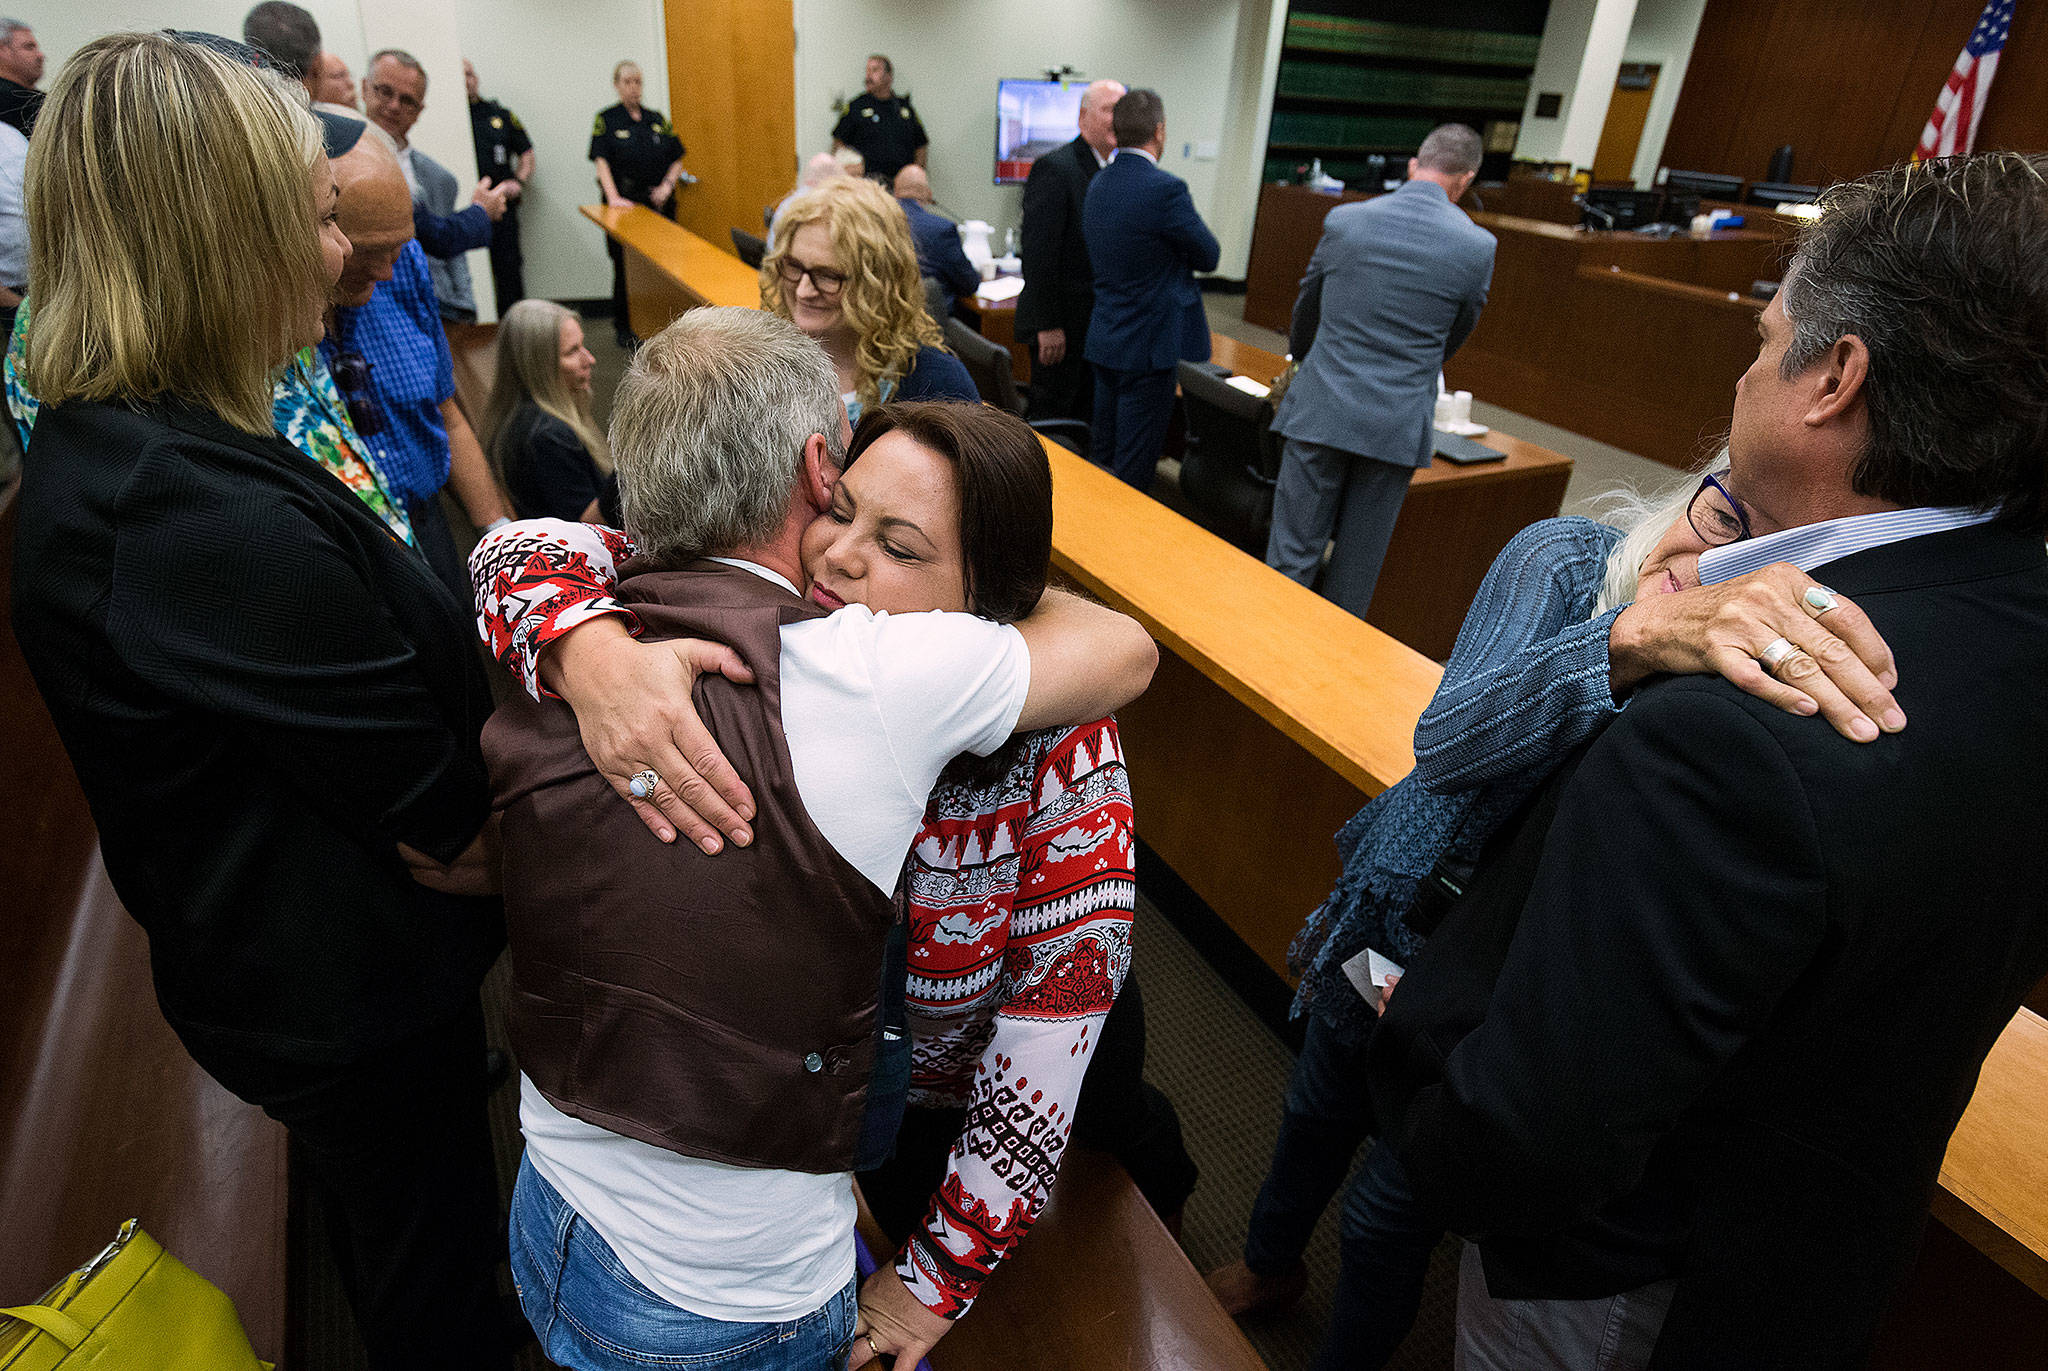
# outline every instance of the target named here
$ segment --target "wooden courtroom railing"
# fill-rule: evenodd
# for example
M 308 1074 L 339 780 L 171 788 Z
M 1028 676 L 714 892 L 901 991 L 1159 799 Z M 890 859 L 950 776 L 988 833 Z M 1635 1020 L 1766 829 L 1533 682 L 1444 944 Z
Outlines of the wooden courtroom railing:
M 1166 649 L 1151 690 L 1120 715 L 1143 838 L 1271 965 L 1281 968 L 1287 939 L 1327 891 L 1337 868 L 1329 835 L 1362 802 L 1412 769 L 1412 728 L 1441 675 L 1437 666 L 1062 448 L 1047 444 L 1055 481 L 1055 561 L 1061 573 L 1146 624 Z M 2048 1027 L 2023 1010 L 1992 1053 L 1948 1154 L 1933 1212 L 2034 1290 L 2048 1294 Z M 687 256 L 643 237 L 651 271 L 681 270 Z M 1008 1362 L 1038 1365 L 1027 1344 L 1008 1348 Z M 1145 1364 L 1091 1357 L 1090 1365 Z M 1005 1299 L 998 1280 L 983 1301 Z M 702 294 L 677 279 L 677 293 Z
M 258 1355 L 274 1360 L 284 1355 L 286 1327 L 286 1138 L 282 1128 L 214 1083 L 189 1057 L 158 1011 L 144 933 L 121 906 L 104 873 L 90 812 L 11 631 L 0 636 L 0 793 L 8 796 L 8 837 L 0 846 L 0 884 L 7 914 L 0 921 L 0 1100 L 0 1305 L 28 1303 L 102 1248 L 128 1217 L 233 1299 Z M 7 602 L 13 557 L 15 512 L 11 503 L 0 514 L 0 605 Z

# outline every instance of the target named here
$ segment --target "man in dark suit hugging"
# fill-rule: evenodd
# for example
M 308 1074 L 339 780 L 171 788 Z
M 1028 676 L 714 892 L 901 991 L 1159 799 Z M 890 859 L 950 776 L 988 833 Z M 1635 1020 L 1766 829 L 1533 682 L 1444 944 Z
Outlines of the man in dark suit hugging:
M 1378 1120 L 1423 1207 L 1469 1238 L 1459 1291 L 1461 1367 L 1592 1366 L 1678 1368 L 1849 1368 L 1864 1365 L 1889 1294 L 1910 1266 L 1944 1151 L 1991 1045 L 2048 966 L 2048 791 L 2048 556 L 2048 158 L 1999 153 L 1899 167 L 1833 188 L 1800 239 L 1782 291 L 1760 318 L 1761 352 L 1737 386 L 1727 477 L 1753 536 L 1703 554 L 1708 584 L 1767 566 L 1796 581 L 1815 624 L 1796 641 L 1766 641 L 1703 593 L 1652 597 L 1639 612 L 1688 617 L 1784 683 L 1798 685 L 1836 648 L 1826 617 L 1851 596 L 1894 650 L 1899 706 L 1865 746 L 1706 674 L 1651 682 L 1491 846 L 1479 875 L 1405 975 L 1370 1049 L 1369 1082 Z
M 1206 361 L 1210 355 L 1209 328 L 1193 272 L 1216 269 L 1220 245 L 1197 213 L 1185 182 L 1157 166 L 1165 144 L 1164 104 L 1155 92 L 1137 88 L 1120 97 L 1111 116 L 1118 151 L 1088 187 L 1082 222 L 1094 275 L 1095 301 L 1084 350 L 1095 376 L 1091 451 L 1120 478 L 1142 490 L 1149 490 L 1173 410 L 1178 360 Z

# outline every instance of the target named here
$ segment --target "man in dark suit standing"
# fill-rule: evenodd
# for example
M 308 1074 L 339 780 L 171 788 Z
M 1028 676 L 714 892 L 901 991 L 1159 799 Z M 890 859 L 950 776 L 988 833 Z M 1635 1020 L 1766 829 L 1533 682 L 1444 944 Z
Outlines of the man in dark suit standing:
M 1092 419 L 1092 370 L 1083 353 L 1094 296 L 1093 275 L 1082 225 L 1086 190 L 1115 148 L 1112 114 L 1126 87 L 1107 78 L 1088 85 L 1080 100 L 1077 138 L 1035 159 L 1024 187 L 1020 251 L 1025 285 L 1018 299 L 1015 318 L 1016 341 L 1027 348 L 1031 357 L 1031 418 Z
M 2048 966 L 2048 865 L 2039 860 L 2048 762 L 2048 469 L 2048 158 L 1996 153 L 1894 168 L 1830 190 L 1760 324 L 1761 353 L 1737 386 L 1727 478 L 1754 536 L 1705 553 L 1706 581 L 1767 567 L 1796 589 L 1816 621 L 1809 631 L 1763 643 L 1716 587 L 1642 599 L 1613 623 L 1617 691 L 1630 690 L 1624 647 L 1645 622 L 1687 617 L 1786 685 L 1801 686 L 1838 647 L 1828 622 L 1850 596 L 1894 651 L 1897 710 L 1878 719 L 1886 734 L 1860 746 L 1712 675 L 1652 681 L 1491 847 L 1480 876 L 1408 969 L 1370 1048 L 1368 1079 L 1377 1116 L 1421 1208 L 1469 1237 L 1459 1295 L 1461 1366 L 1585 1366 L 1604 1342 L 1603 1367 L 1844 1369 L 1864 1365 L 1889 1293 L 1911 1264 L 1944 1151 L 1991 1045 Z
M 1289 343 L 1299 367 L 1272 424 L 1285 440 L 1266 562 L 1304 585 L 1322 576 L 1321 593 L 1363 619 L 1367 613 L 1385 553 L 1414 471 L 1432 464 L 1434 452 L 1433 412 L 1440 370 L 1473 329 L 1486 299 L 1494 263 L 1496 240 L 1456 206 L 1479 171 L 1483 148 L 1479 134 L 1459 123 L 1433 129 L 1408 164 L 1409 179 L 1395 192 L 1331 209 L 1295 305 Z M 1334 535 L 1335 548 L 1325 569 L 1324 554 Z
M 1091 452 L 1120 478 L 1144 491 L 1150 488 L 1174 407 L 1177 362 L 1210 357 L 1209 328 L 1193 272 L 1215 270 L 1221 250 L 1197 212 L 1185 182 L 1157 167 L 1165 142 L 1164 107 L 1156 92 L 1136 88 L 1118 99 L 1111 118 L 1118 151 L 1087 188 L 1082 221 L 1095 283 L 1095 302 L 1083 353 L 1095 370 Z

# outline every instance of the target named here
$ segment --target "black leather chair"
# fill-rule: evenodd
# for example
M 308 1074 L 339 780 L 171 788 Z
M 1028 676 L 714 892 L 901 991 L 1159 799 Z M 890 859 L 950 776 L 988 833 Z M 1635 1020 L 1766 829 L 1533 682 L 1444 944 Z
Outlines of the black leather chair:
M 942 323 L 951 316 L 953 300 L 945 286 L 934 277 L 927 275 L 920 278 L 928 315 L 936 322 Z
M 768 244 L 764 239 L 735 227 L 728 230 L 735 252 L 746 265 L 759 270 Z
M 1022 418 L 1026 406 L 1014 379 L 1010 350 L 982 336 L 960 320 L 948 317 L 941 321 L 946 346 L 962 361 L 984 402 Z M 1030 421 L 1030 427 L 1055 442 L 1085 457 L 1089 454 L 1089 425 L 1082 421 L 1062 418 Z
M 1239 390 L 1201 364 L 1181 362 L 1177 371 L 1187 423 L 1187 443 L 1181 466 L 1180 492 L 1197 513 L 1197 521 L 1255 557 L 1263 558 L 1271 523 L 1280 451 L 1279 437 L 1271 432 L 1272 401 Z

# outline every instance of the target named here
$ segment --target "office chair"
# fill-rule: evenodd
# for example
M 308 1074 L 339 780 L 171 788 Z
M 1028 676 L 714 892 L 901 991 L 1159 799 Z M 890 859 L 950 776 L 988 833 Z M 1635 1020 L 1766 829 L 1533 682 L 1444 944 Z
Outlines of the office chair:
M 735 227 L 728 230 L 736 253 L 747 266 L 759 270 L 765 255 L 767 245 L 764 239 Z
M 1180 477 L 1180 491 L 1197 513 L 1199 522 L 1253 556 L 1263 558 L 1270 529 L 1279 464 L 1280 442 L 1270 430 L 1273 414 L 1271 399 L 1242 392 L 1200 364 L 1181 362 L 1177 371 L 1188 430 Z
M 1026 409 L 1014 379 L 1010 350 L 990 340 L 955 318 L 940 319 L 946 344 L 966 368 L 984 402 L 1022 418 Z M 1029 422 L 1029 427 L 1083 457 L 1089 456 L 1089 424 L 1074 419 L 1042 419 Z
M 934 277 L 928 275 L 920 277 L 927 313 L 934 321 L 942 323 L 951 316 L 952 297 L 943 284 Z

